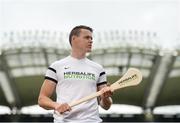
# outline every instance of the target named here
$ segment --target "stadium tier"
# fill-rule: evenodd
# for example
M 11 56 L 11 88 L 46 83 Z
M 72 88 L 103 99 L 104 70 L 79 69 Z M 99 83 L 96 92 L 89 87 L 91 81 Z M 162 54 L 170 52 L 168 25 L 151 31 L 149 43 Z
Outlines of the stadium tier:
M 176 105 L 180 105 L 180 95 L 179 91 L 180 85 L 179 83 L 180 79 L 180 53 L 178 49 L 172 50 L 166 50 L 154 43 L 148 43 L 148 41 L 153 42 L 158 39 L 156 33 L 137 31 L 130 31 L 124 32 L 112 31 L 108 33 L 99 33 L 95 34 L 94 44 L 94 48 L 91 54 L 88 55 L 89 58 L 103 65 L 108 75 L 108 82 L 113 83 L 118 79 L 126 72 L 128 68 L 133 67 L 138 68 L 143 74 L 143 79 L 140 85 L 133 87 L 129 87 L 118 90 L 113 96 L 114 104 L 122 104 L 137 106 L 143 109 L 144 114 L 153 113 L 153 109 L 159 106 Z M 1 43 L 0 50 L 0 105 L 7 106 L 11 108 L 16 113 L 26 106 L 36 105 L 40 88 L 44 79 L 44 75 L 48 67 L 53 61 L 61 59 L 69 55 L 70 54 L 68 41 L 66 33 L 62 33 L 43 31 L 25 31 L 16 33 L 17 32 L 4 33 Z M 55 94 L 52 98 L 55 99 Z

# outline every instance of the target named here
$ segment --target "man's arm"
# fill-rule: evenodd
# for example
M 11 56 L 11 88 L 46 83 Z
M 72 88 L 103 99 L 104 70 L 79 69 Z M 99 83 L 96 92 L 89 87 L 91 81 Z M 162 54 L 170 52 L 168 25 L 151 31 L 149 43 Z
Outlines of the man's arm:
M 38 100 L 39 107 L 40 106 L 46 109 L 51 109 L 56 110 L 61 113 L 63 113 L 63 112 L 71 110 L 70 106 L 66 103 L 62 104 L 60 104 L 52 100 L 51 97 L 55 89 L 56 85 L 56 83 L 52 82 L 54 81 L 48 80 L 46 79 L 43 84 L 41 88 Z
M 108 110 L 113 102 L 111 97 L 113 93 L 113 91 L 112 93 L 109 86 L 106 85 L 108 84 L 101 84 L 103 85 L 99 85 L 97 88 L 99 92 L 99 90 L 105 92 L 100 96 L 99 101 L 100 105 L 103 109 Z
M 56 85 L 56 83 L 55 83 L 50 80 L 48 80 L 46 79 L 43 84 L 41 88 L 38 100 L 39 107 L 40 106 L 46 109 L 55 109 L 55 108 L 57 104 L 57 103 L 52 100 L 51 97 L 55 89 Z

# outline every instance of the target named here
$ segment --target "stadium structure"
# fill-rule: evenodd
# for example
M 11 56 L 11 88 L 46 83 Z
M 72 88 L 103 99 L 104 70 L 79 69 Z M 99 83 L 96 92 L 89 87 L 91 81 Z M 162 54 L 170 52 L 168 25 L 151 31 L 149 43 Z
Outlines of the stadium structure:
M 157 33 L 153 32 L 132 30 L 112 31 L 98 32 L 94 34 L 93 51 L 87 57 L 103 65 L 108 75 L 108 82 L 113 83 L 118 79 L 126 72 L 128 68 L 133 67 L 140 69 L 143 74 L 143 79 L 140 85 L 133 87 L 129 87 L 121 89 L 114 93 L 113 98 L 114 104 L 107 112 L 100 108 L 100 114 L 105 122 L 121 121 L 125 122 L 138 121 L 180 121 L 180 95 L 179 91 L 180 85 L 180 49 L 177 48 L 172 50 L 164 49 L 158 42 L 159 38 Z M 0 109 L 0 121 L 47 121 L 52 122 L 52 111 L 46 111 L 37 106 L 37 100 L 40 88 L 44 79 L 44 75 L 49 65 L 56 60 L 62 59 L 70 54 L 70 46 L 68 40 L 68 34 L 63 32 L 53 31 L 55 32 L 35 30 L 37 31 L 26 30 L 28 31 L 18 31 L 4 32 L 0 40 Z

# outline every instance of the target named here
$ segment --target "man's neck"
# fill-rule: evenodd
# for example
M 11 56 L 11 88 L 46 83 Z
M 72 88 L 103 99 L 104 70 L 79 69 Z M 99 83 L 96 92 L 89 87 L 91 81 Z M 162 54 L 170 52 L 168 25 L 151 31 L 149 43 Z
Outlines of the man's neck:
M 73 52 L 72 50 L 71 55 L 71 56 L 78 59 L 82 59 L 86 57 L 86 53 L 78 52 Z

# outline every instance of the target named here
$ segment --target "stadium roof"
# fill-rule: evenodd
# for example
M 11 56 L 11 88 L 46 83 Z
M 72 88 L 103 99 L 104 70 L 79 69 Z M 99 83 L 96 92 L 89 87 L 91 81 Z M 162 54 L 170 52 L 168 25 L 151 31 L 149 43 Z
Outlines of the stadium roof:
M 140 30 L 152 32 L 157 32 L 160 38 L 157 43 L 159 43 L 164 46 L 167 47 L 175 46 L 178 41 L 179 29 L 180 29 L 179 25 L 179 9 L 180 4 L 178 0 L 122 0 L 87 0 L 85 1 L 79 0 L 20 0 L 0 0 L 0 11 L 1 9 L 0 18 L 0 27 L 2 32 L 0 34 L 5 31 L 15 30 L 19 31 L 28 30 L 34 30 L 38 29 L 43 30 L 52 30 L 59 31 L 68 32 L 76 25 L 83 24 L 88 25 L 93 27 L 95 31 L 99 32 L 112 30 L 116 29 L 119 30 Z

